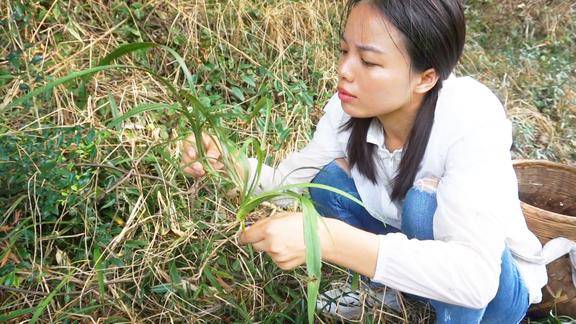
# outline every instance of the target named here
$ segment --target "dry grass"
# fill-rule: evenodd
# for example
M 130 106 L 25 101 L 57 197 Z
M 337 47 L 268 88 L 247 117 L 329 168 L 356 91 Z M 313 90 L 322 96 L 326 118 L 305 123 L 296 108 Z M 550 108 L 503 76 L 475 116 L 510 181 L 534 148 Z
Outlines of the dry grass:
M 499 95 L 515 125 L 515 153 L 517 158 L 546 159 L 571 164 L 576 160 L 576 87 L 576 62 L 573 54 L 576 50 L 576 44 L 572 36 L 576 28 L 576 2 L 567 0 L 550 2 L 538 0 L 526 1 L 508 0 L 495 5 L 483 5 L 474 1 L 470 3 L 469 17 L 473 17 L 465 57 L 460 67 L 463 73 L 473 75 L 485 83 Z

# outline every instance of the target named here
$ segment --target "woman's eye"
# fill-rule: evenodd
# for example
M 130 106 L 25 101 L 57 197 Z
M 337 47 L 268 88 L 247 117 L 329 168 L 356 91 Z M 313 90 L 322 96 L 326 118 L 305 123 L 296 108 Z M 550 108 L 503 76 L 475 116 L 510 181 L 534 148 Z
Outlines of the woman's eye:
M 370 67 L 376 66 L 379 64 L 372 63 L 367 61 L 363 59 L 362 58 L 362 63 L 367 66 Z
M 346 54 L 347 52 L 348 51 L 344 49 L 340 49 L 340 53 L 342 54 Z

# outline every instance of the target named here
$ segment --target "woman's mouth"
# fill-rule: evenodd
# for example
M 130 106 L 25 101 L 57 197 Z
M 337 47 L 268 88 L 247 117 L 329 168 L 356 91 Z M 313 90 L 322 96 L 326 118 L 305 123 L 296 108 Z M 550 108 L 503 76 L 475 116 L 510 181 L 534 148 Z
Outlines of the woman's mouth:
M 351 94 L 342 88 L 338 88 L 338 96 L 341 101 L 347 103 L 351 102 L 356 99 L 357 99 L 357 97 Z

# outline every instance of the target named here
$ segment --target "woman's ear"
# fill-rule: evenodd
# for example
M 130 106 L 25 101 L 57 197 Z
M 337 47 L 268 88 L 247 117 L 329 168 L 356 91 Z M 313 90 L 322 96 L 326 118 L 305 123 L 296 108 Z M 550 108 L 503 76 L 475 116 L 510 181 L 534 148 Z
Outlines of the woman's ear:
M 430 68 L 419 74 L 418 82 L 414 88 L 414 92 L 417 93 L 424 94 L 432 89 L 436 84 L 438 82 L 439 76 L 435 69 L 431 68 Z

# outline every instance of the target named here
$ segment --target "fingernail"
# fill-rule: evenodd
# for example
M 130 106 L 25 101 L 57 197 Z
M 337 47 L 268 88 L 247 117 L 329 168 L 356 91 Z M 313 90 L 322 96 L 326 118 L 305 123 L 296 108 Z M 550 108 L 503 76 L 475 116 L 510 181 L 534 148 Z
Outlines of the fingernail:
M 215 158 L 219 155 L 215 152 L 212 151 L 207 153 L 207 157 L 211 158 Z
M 194 170 L 195 169 L 197 171 L 202 171 L 202 166 L 197 164 L 196 164 L 192 166 Z
M 196 154 L 196 153 L 195 149 L 191 148 L 189 148 L 188 153 L 188 155 L 193 156 L 197 155 Z

